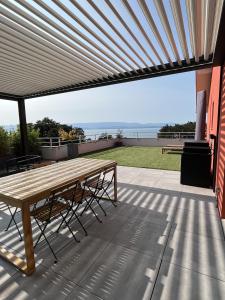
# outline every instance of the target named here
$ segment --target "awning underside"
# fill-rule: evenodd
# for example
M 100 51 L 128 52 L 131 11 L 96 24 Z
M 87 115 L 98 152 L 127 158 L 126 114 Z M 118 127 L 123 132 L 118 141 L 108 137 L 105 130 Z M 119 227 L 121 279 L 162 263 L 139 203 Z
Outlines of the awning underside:
M 149 75 L 160 74 L 166 72 L 199 65 L 201 66 L 210 62 L 214 53 L 222 8 L 224 0 L 165 0 L 95 0 L 69 0 L 65 1 L 53 0 L 11 0 L 2 0 L 0 6 L 0 95 L 13 95 L 17 98 L 27 98 L 50 94 L 59 91 L 71 90 L 122 81 L 127 78 Z

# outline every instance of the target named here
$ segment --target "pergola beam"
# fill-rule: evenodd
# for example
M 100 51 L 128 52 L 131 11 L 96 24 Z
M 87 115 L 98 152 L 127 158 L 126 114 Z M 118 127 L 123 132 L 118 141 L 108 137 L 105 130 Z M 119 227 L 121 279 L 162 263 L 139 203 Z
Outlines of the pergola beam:
M 8 100 L 17 101 L 23 98 L 22 97 L 22 96 L 12 94 L 4 93 L 0 92 L 0 99 L 3 100 Z
M 191 71 L 194 71 L 200 69 L 208 68 L 212 66 L 212 56 L 208 61 L 204 61 L 202 56 L 197 64 L 194 59 L 190 59 L 190 64 L 187 64 L 186 61 L 181 61 L 182 65 L 180 65 L 176 62 L 173 63 L 174 67 L 172 68 L 169 63 L 166 65 L 166 69 L 162 68 L 162 66 L 158 66 L 158 70 L 150 71 L 147 69 L 143 69 L 136 73 L 130 74 L 130 73 L 125 76 L 115 77 L 97 81 L 92 81 L 89 83 L 73 85 L 45 91 L 24 96 L 25 99 L 45 96 L 75 91 L 105 86 L 122 83 L 157 77 L 169 75 Z
M 20 132 L 21 142 L 22 154 L 24 155 L 28 154 L 28 140 L 27 127 L 26 116 L 25 103 L 24 99 L 20 99 L 18 102 L 19 119 L 20 123 Z

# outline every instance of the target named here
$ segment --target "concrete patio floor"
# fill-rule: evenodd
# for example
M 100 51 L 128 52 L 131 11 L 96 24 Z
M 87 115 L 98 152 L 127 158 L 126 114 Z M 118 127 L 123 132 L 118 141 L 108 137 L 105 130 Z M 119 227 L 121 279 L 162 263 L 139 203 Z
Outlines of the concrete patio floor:
M 215 199 L 211 190 L 179 185 L 179 172 L 125 167 L 118 167 L 118 207 L 114 208 L 111 203 L 103 202 L 108 215 L 104 217 L 97 207 L 96 210 L 103 221 L 102 225 L 89 213 L 82 217 L 88 232 L 88 237 L 84 236 L 82 231 L 75 221 L 72 228 L 82 242 L 76 243 L 65 228 L 57 235 L 54 231 L 58 224 L 53 223 L 48 233 L 53 247 L 59 259 L 58 263 L 54 265 L 54 259 L 45 242 L 41 243 L 36 250 L 37 271 L 32 276 L 26 277 L 5 261 L 0 258 L 0 299 L 77 299 L 82 300 L 113 299 L 117 300 L 162 299 L 224 299 L 225 291 L 225 244 L 223 230 L 218 216 Z M 23 256 L 23 243 L 18 241 L 18 234 L 14 227 L 5 233 L 4 229 L 9 219 L 8 211 L 0 210 L 0 242 Z M 34 224 L 33 233 L 37 238 L 38 230 Z

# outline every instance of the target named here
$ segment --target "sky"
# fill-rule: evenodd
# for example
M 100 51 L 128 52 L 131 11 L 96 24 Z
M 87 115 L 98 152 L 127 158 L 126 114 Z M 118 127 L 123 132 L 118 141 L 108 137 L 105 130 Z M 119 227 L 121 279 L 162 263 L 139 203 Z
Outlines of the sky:
M 27 122 L 34 122 L 45 117 L 50 117 L 60 122 L 67 123 L 98 122 L 129 122 L 152 123 L 165 122 L 172 123 L 176 122 L 180 123 L 195 120 L 195 72 L 188 72 L 179 74 L 160 77 L 126 83 L 67 93 L 26 100 Z M 0 103 L 0 125 L 18 124 L 18 117 L 17 102 L 2 100 Z
M 59 122 L 67 123 L 100 122 L 126 122 L 155 123 L 162 122 L 173 123 L 175 122 L 180 123 L 195 120 L 195 72 L 188 72 L 180 74 L 165 76 L 109 86 L 73 92 L 51 96 L 26 100 L 27 122 L 34 122 L 45 117 L 49 117 L 54 119 Z M 0 102 L 0 125 L 13 125 L 18 123 L 18 116 L 17 103 L 5 100 Z M 115 0 L 113 3 L 120 11 L 128 22 L 131 30 L 140 39 L 141 43 L 154 58 L 154 55 L 142 35 L 137 28 L 120 0 Z M 142 13 L 136 1 L 133 0 L 129 2 L 137 14 L 139 19 L 149 36 L 161 57 L 166 62 L 164 54 L 159 46 L 155 37 Z M 148 4 L 164 43 L 173 61 L 176 60 L 156 10 L 153 0 L 149 0 Z M 90 6 L 87 1 L 81 0 L 77 0 L 109 33 L 116 41 L 118 37 Z M 99 2 L 95 1 L 101 8 L 127 39 L 132 42 L 131 38 L 124 28 L 120 24 L 114 15 L 103 1 Z M 182 51 L 180 45 L 171 10 L 170 2 L 166 0 L 164 4 L 169 20 L 181 59 L 183 59 Z M 65 4 L 80 18 L 102 38 L 106 37 L 83 15 L 67 0 L 65 0 Z M 52 7 L 81 31 L 85 33 L 88 37 L 93 39 L 90 34 L 51 1 L 45 0 Z M 181 0 L 181 6 L 183 15 L 189 54 L 191 58 L 192 52 L 190 44 L 190 35 L 188 31 L 188 24 L 185 6 L 185 0 Z M 37 3 L 32 1 L 31 4 L 50 17 L 56 22 L 60 24 L 60 22 L 41 8 Z M 143 55 L 139 48 L 135 47 L 139 54 Z M 108 39 L 107 41 L 111 47 L 115 47 Z M 132 52 L 123 45 L 131 56 Z M 96 39 L 95 43 L 104 48 Z M 159 63 L 156 58 L 155 56 L 155 61 Z M 121 51 L 120 55 L 124 56 Z M 61 25 L 67 29 L 62 23 Z

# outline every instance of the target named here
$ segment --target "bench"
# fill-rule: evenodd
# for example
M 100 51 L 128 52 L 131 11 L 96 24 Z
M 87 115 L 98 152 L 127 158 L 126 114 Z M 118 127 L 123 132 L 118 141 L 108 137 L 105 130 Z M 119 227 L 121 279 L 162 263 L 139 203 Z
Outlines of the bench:
M 183 149 L 183 145 L 167 145 L 163 147 L 162 148 L 162 154 L 163 154 L 169 151 L 176 151 L 174 152 L 178 151 L 182 151 Z

